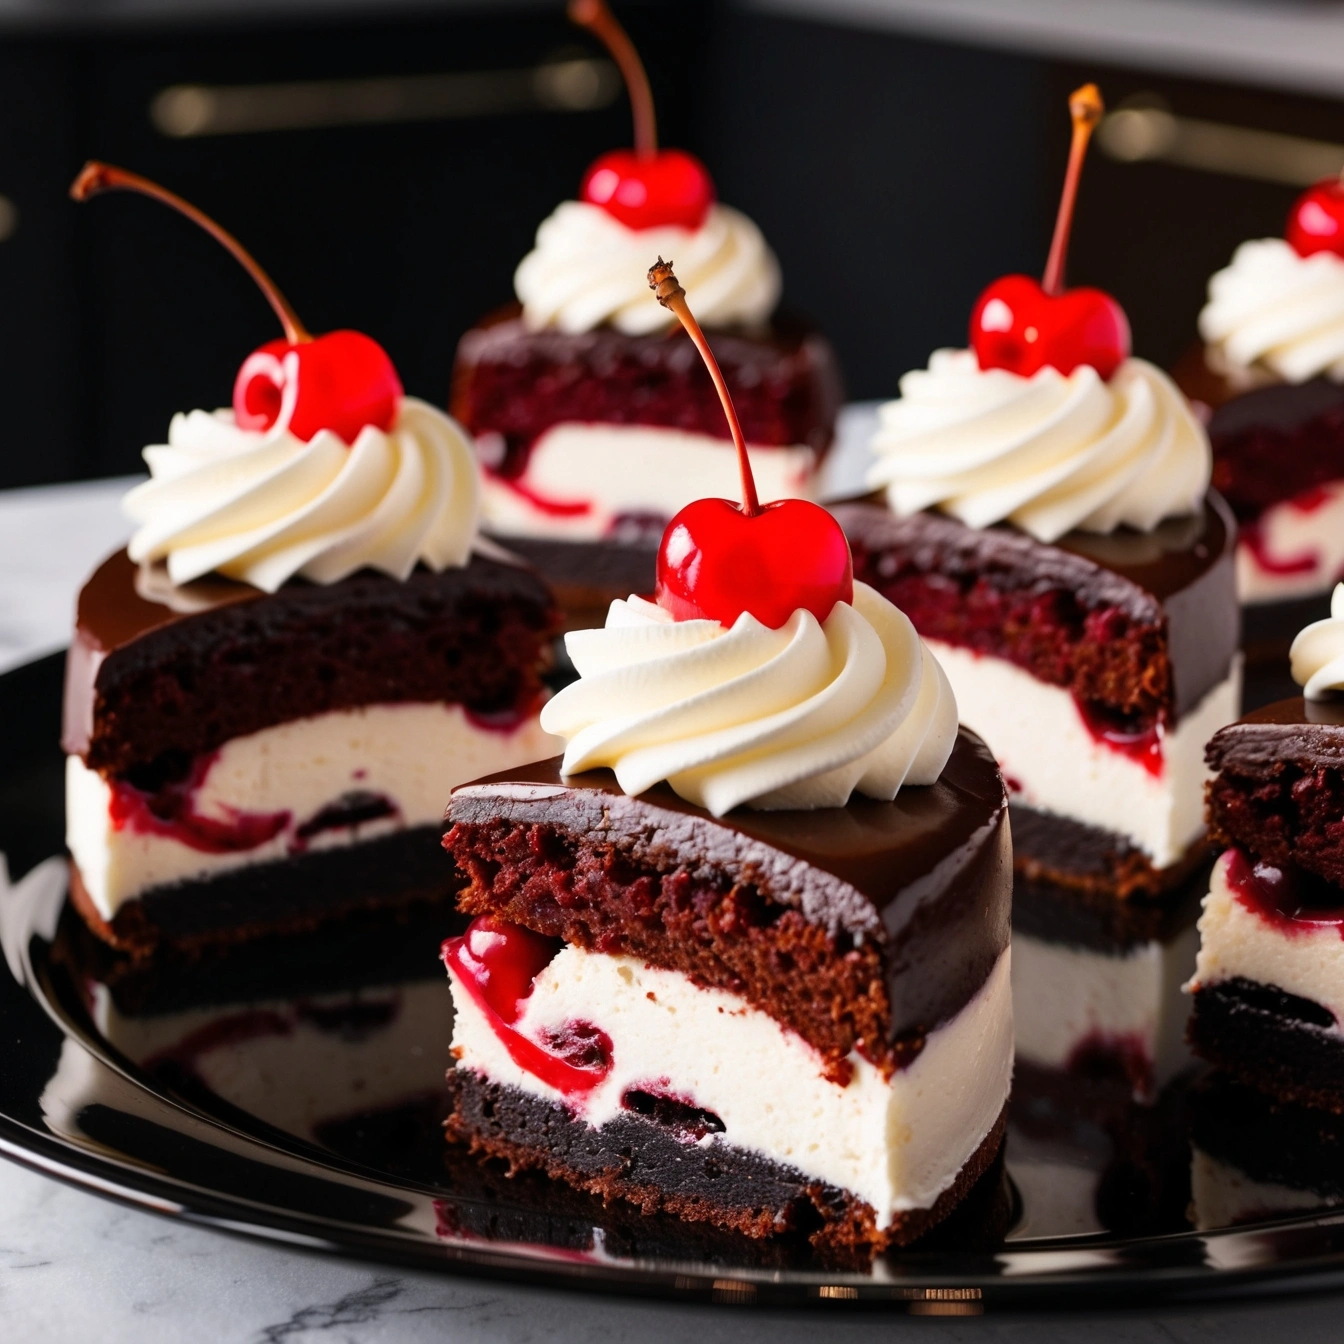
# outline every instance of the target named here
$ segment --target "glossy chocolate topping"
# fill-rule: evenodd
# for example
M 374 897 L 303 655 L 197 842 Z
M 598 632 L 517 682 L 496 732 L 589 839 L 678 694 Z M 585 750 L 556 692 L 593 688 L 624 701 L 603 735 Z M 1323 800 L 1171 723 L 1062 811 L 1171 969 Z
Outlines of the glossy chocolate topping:
M 1240 633 L 1234 566 L 1235 524 L 1225 502 L 1210 492 L 1199 515 L 1168 519 L 1146 534 L 1125 527 L 1107 535 L 1073 531 L 1053 544 L 1042 543 L 1008 524 L 978 529 L 933 511 L 898 519 L 878 497 L 838 505 L 832 510 L 857 550 L 874 556 L 880 569 L 883 552 L 898 553 L 903 562 L 934 575 L 988 575 L 1005 587 L 1032 592 L 1065 591 L 1087 610 L 1117 609 L 1137 626 L 1164 631 L 1173 689 L 1172 717 L 1177 718 L 1195 707 L 1209 690 L 1226 678 Z
M 562 778 L 559 757 L 485 778 L 455 790 L 445 815 L 448 828 L 500 823 L 554 829 L 586 850 L 615 850 L 638 871 L 685 872 L 693 880 L 754 889 L 767 904 L 795 909 L 833 941 L 832 956 L 843 956 L 845 946 L 877 946 L 883 966 L 890 1005 L 889 1039 L 934 1026 L 957 1012 L 979 988 L 1008 941 L 1011 893 L 1011 854 L 1004 787 L 994 760 L 980 740 L 963 728 L 948 764 L 936 785 L 904 788 L 892 803 L 854 797 L 846 808 L 770 812 L 739 809 L 719 819 L 679 798 L 664 783 L 635 798 L 625 795 L 608 769 Z
M 1300 696 L 1265 706 L 1217 732 L 1206 747 L 1206 762 L 1215 771 L 1230 770 L 1247 775 L 1274 773 L 1286 762 L 1307 770 L 1344 768 L 1344 698 L 1326 701 L 1309 701 Z

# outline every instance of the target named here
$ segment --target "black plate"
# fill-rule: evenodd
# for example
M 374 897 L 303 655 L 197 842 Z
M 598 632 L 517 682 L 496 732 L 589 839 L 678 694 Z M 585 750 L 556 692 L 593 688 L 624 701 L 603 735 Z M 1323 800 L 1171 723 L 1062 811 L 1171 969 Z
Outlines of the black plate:
M 60 658 L 46 659 L 0 678 L 0 841 L 16 883 L 0 895 L 0 1152 L 69 1182 L 140 1207 L 278 1241 L 405 1262 L 599 1288 L 736 1302 L 875 1300 L 949 1314 L 997 1301 L 1199 1296 L 1277 1287 L 1324 1287 L 1344 1277 L 1344 1166 L 1311 1116 L 1286 1116 L 1208 1078 L 1171 1090 L 1159 1107 L 1137 1108 L 1112 1081 L 1019 1076 L 1006 1155 L 951 1221 L 922 1246 L 868 1263 L 822 1261 L 804 1243 L 758 1243 L 590 1199 L 536 1177 L 511 1179 L 446 1147 L 438 1130 L 452 1009 L 437 955 L 445 917 L 347 925 L 320 936 L 255 948 L 197 967 L 128 968 L 94 944 L 65 903 L 60 756 L 54 742 L 60 695 Z M 1256 1191 L 1256 1223 L 1197 1231 L 1190 1226 L 1192 1134 L 1204 1172 L 1232 1173 L 1236 1198 Z

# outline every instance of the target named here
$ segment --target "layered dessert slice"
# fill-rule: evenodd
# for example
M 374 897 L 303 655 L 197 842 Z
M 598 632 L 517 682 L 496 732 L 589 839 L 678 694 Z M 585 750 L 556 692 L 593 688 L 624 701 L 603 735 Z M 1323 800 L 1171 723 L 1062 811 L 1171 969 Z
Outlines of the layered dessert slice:
M 1336 693 L 1344 687 L 1344 587 L 1339 586 L 1333 600 L 1334 617 L 1307 628 L 1293 646 L 1293 673 L 1307 689 L 1307 696 L 1262 708 L 1218 733 L 1208 745 L 1209 764 L 1218 772 L 1207 793 L 1213 836 L 1228 846 L 1216 863 L 1200 921 L 1201 944 L 1192 991 L 1191 1041 L 1197 1051 L 1234 1077 L 1283 1100 L 1344 1112 L 1344 787 L 1344 703 Z
M 649 87 L 637 54 L 603 3 L 575 0 L 569 13 L 607 42 L 626 75 L 635 116 L 635 150 L 606 153 L 588 169 L 578 200 L 565 202 L 542 224 L 514 279 L 518 303 L 488 318 L 461 339 L 453 377 L 452 412 L 476 438 L 484 473 L 484 527 L 548 575 L 573 626 L 600 624 L 610 600 L 653 589 L 655 553 L 664 526 L 681 507 L 697 497 L 732 495 L 737 473 L 735 454 L 714 387 L 693 347 L 668 316 L 648 301 L 641 277 L 654 254 L 672 257 L 699 296 L 700 317 L 716 334 L 716 351 L 750 445 L 761 494 L 766 501 L 807 493 L 831 440 L 842 393 L 831 347 L 806 322 L 776 315 L 781 289 L 778 263 L 754 223 L 716 200 L 709 173 L 691 154 L 657 148 Z
M 614 602 L 604 628 L 570 633 L 566 646 L 580 677 L 545 706 L 542 723 L 567 741 L 565 756 L 456 789 L 443 842 L 469 880 L 458 906 L 476 918 L 465 936 L 444 946 L 456 1006 L 450 1135 L 481 1151 L 598 1193 L 759 1236 L 808 1231 L 819 1245 L 873 1248 L 906 1243 L 949 1214 L 991 1163 L 1001 1143 L 1012 1062 L 1009 946 L 1010 850 L 1005 792 L 994 761 L 976 738 L 959 730 L 948 682 L 906 617 L 868 586 L 855 584 L 843 532 L 820 507 L 800 500 L 760 505 L 739 424 L 725 393 L 742 473 L 743 504 L 697 500 L 673 518 L 659 552 L 657 599 Z M 681 318 L 713 370 L 713 357 L 668 265 L 649 271 L 659 299 Z
M 261 280 L 289 335 L 251 355 L 239 372 L 232 410 L 175 416 L 166 443 L 145 450 L 152 479 L 130 492 L 124 507 L 139 526 L 127 550 L 105 561 L 81 591 L 66 683 L 67 831 L 78 907 L 105 939 L 141 952 L 167 940 L 193 944 L 295 925 L 371 902 L 447 897 L 453 883 L 435 843 L 443 795 L 457 781 L 535 756 L 550 743 L 536 721 L 556 614 L 545 584 L 522 565 L 476 554 L 477 474 L 469 440 L 446 415 L 403 393 L 388 356 L 370 338 L 348 331 L 312 339 L 241 247 L 204 220 Z M 95 163 L 79 177 L 78 196 L 123 186 L 162 199 L 201 222 L 193 208 L 141 178 Z
M 1292 691 L 1281 678 L 1287 646 L 1302 624 L 1324 615 L 1330 588 L 1344 573 L 1344 190 L 1336 177 L 1316 184 L 1293 204 L 1284 238 L 1255 239 L 1239 246 L 1229 266 L 1210 278 L 1208 302 L 1198 318 L 1201 340 L 1175 368 L 1176 379 L 1206 417 L 1214 454 L 1214 481 L 1238 519 L 1237 580 L 1244 616 L 1251 707 Z
M 1208 487 L 1212 460 L 1206 435 L 1173 382 L 1153 365 L 1131 356 L 1128 320 L 1113 298 L 1097 290 L 1063 288 L 1065 252 L 1083 154 L 1103 104 L 1092 84 L 1070 98 L 1075 136 L 1045 279 L 1005 276 L 984 290 L 971 316 L 969 349 L 935 351 L 927 367 L 902 377 L 899 398 L 881 407 L 869 484 L 878 494 L 835 509 L 853 548 L 856 574 L 906 612 L 948 673 L 964 724 L 983 736 L 1000 763 L 1012 800 L 1015 863 L 1025 916 L 1036 904 L 1094 906 L 1102 922 L 1081 945 L 1054 916 L 1036 922 L 1018 997 L 1018 1019 L 1048 1036 L 1020 1044 L 1052 1063 L 1089 1059 L 1107 1042 L 1141 1092 L 1164 1071 L 1162 985 L 1185 973 L 1170 962 L 1191 946 L 1166 916 L 1140 917 L 1162 931 L 1122 937 L 1103 907 L 1120 901 L 1177 905 L 1205 859 L 1202 799 L 1204 742 L 1239 712 L 1238 624 L 1232 516 Z M 1050 989 L 1085 950 L 1106 959 L 1075 980 L 1064 1016 Z

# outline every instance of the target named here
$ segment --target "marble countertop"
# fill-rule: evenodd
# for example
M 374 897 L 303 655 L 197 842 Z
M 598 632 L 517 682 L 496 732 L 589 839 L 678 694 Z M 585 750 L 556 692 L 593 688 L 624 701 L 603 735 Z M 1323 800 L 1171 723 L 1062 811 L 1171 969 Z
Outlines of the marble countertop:
M 130 1210 L 0 1159 L 0 1341 L 96 1341 L 100 1344 L 176 1344 L 186 1338 L 266 1344 L 415 1344 L 419 1341 L 641 1341 L 695 1339 L 698 1344 L 809 1344 L 822 1332 L 827 1344 L 856 1344 L 918 1337 L 1042 1344 L 1068 1340 L 1139 1344 L 1155 1341 L 1229 1344 L 1292 1337 L 1300 1344 L 1337 1339 L 1344 1295 L 1166 1310 L 1055 1315 L 993 1314 L 980 1319 L 920 1319 L 843 1309 L 820 1312 L 689 1306 L 592 1295 L 374 1265 L 232 1237 L 178 1220 Z M 0 493 L 0 672 L 65 644 L 77 589 L 94 562 L 123 541 L 129 529 L 115 508 L 126 480 Z

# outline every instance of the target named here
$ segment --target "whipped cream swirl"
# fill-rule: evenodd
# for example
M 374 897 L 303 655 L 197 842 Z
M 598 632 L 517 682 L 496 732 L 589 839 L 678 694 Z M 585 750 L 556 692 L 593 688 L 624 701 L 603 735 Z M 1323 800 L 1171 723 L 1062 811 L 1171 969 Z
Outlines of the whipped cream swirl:
M 139 525 L 129 545 L 130 558 L 138 563 L 166 562 L 169 578 L 179 585 L 215 571 L 272 593 L 296 573 L 318 583 L 332 583 L 365 566 L 404 580 L 419 561 L 436 570 L 466 564 L 475 538 L 479 483 L 474 453 L 464 432 L 449 417 L 424 402 L 405 396 L 389 433 L 367 425 L 349 448 L 335 433 L 322 431 L 305 443 L 280 427 L 263 434 L 238 428 L 231 410 L 174 415 L 166 443 L 143 450 L 152 478 L 126 495 L 122 511 Z
M 902 786 L 935 783 L 954 748 L 958 712 L 948 679 L 905 615 L 870 587 L 855 582 L 854 603 L 837 603 L 824 624 L 801 608 L 777 631 L 744 613 L 730 629 L 712 620 L 675 621 L 663 608 L 637 597 L 612 603 L 605 628 L 570 633 L 565 643 L 581 679 L 560 691 L 542 710 L 542 726 L 567 740 L 563 774 L 610 766 L 625 793 L 636 796 L 664 778 L 679 796 L 719 817 L 741 803 L 759 809 L 844 807 L 853 791 L 890 801 Z
M 757 227 L 741 213 L 721 204 L 712 205 L 703 224 L 693 231 L 675 225 L 634 231 L 594 204 L 566 200 L 538 228 L 535 249 L 524 258 L 515 273 L 515 288 L 527 324 L 535 329 L 551 325 L 566 333 L 586 332 L 606 323 L 629 335 L 647 334 L 674 325 L 676 318 L 651 299 L 645 274 L 655 254 L 674 260 L 681 282 L 694 297 L 696 315 L 705 326 L 755 325 L 770 318 L 782 289 L 778 262 Z
M 935 506 L 977 529 L 1007 519 L 1042 542 L 1052 542 L 1074 528 L 1105 534 L 1124 524 L 1146 532 L 1167 516 L 1195 513 L 1209 484 L 1212 462 L 1207 436 L 1174 383 L 1145 360 L 1127 359 L 1107 383 L 1087 364 L 1066 376 L 1047 366 L 1029 378 L 1001 369 L 982 370 L 972 351 L 943 349 L 933 353 L 928 369 L 909 372 L 900 381 L 901 398 L 881 406 L 879 428 L 872 445 L 877 458 L 868 475 L 870 488 L 884 488 L 893 511 L 902 516 Z
M 1299 383 L 1323 375 L 1344 382 L 1344 259 L 1327 250 L 1303 258 L 1284 239 L 1268 238 L 1242 243 L 1229 266 L 1213 275 L 1208 286 L 1209 300 L 1199 316 L 1199 330 L 1214 357 L 1210 362 L 1238 372 L 1262 367 L 1288 383 Z
M 1295 681 L 1304 688 L 1304 696 L 1311 700 L 1322 700 L 1330 697 L 1331 693 L 1344 691 L 1344 582 L 1336 585 L 1331 600 L 1330 617 L 1307 625 L 1294 639 L 1290 652 L 1291 673 Z

